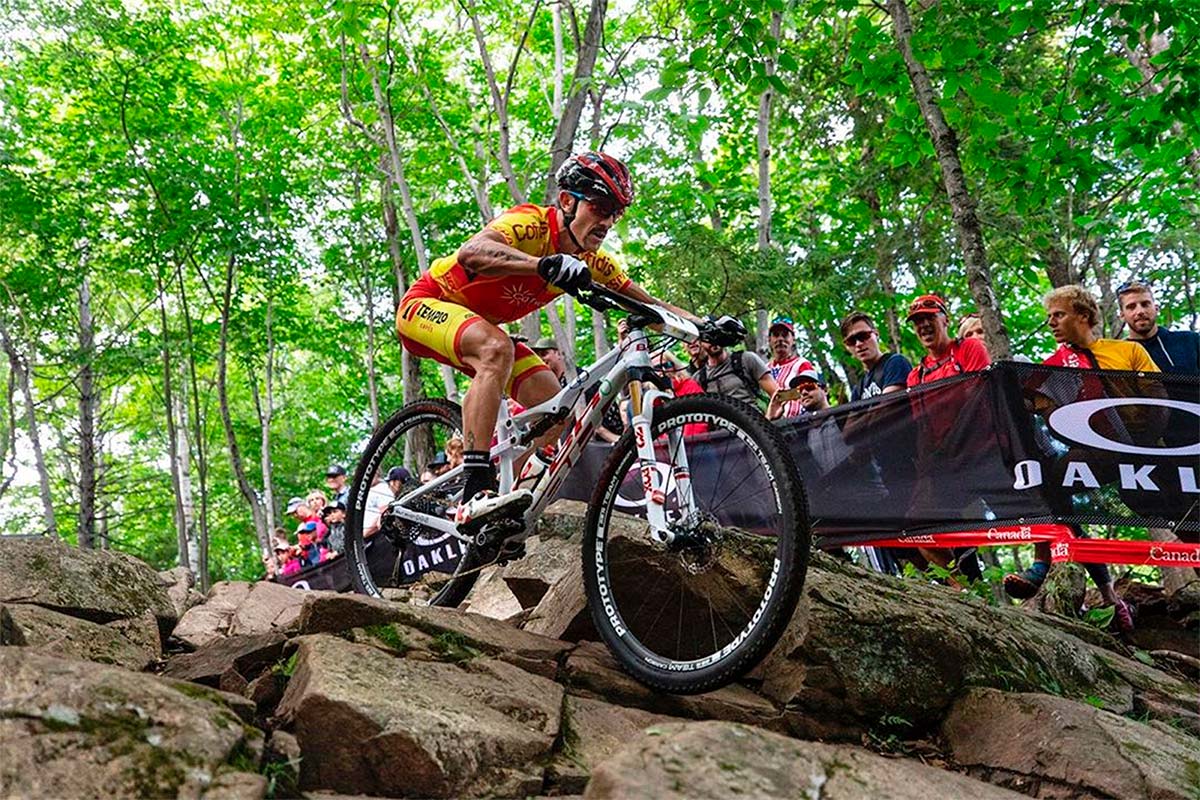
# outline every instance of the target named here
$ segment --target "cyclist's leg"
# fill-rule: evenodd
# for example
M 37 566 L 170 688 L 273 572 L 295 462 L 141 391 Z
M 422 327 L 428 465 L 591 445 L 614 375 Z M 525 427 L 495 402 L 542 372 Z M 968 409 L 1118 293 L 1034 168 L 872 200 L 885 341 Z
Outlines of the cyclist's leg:
M 524 408 L 532 407 L 544 402 L 559 392 L 561 388 L 555 375 L 541 360 L 537 355 L 530 351 L 529 358 L 522 358 L 519 354 L 514 367 L 511 394 Z M 556 444 L 563 428 L 563 423 L 559 423 L 536 440 L 536 449 Z M 523 460 L 514 466 L 519 474 Z M 526 346 L 522 344 L 517 346 L 519 351 Z M 535 364 L 529 359 L 537 359 Z

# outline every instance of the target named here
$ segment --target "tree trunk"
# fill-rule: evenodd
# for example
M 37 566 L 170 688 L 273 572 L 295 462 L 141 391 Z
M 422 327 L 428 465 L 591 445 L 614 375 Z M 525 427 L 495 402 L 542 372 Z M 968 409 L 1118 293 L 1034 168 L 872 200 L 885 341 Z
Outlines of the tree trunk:
M 179 446 L 179 435 L 176 423 L 176 406 L 172 381 L 173 375 L 168 321 L 165 298 L 165 288 L 160 268 L 155 270 L 155 277 L 159 309 L 161 348 L 163 367 L 163 394 L 169 458 L 171 465 L 171 480 L 174 503 L 174 514 L 177 542 L 177 561 L 180 566 L 191 569 L 183 495 Z
M 260 498 L 248 480 L 233 425 L 230 408 L 227 381 L 228 332 L 231 312 L 233 281 L 236 264 L 236 254 L 230 253 L 226 265 L 222 298 L 217 365 L 217 391 L 221 417 L 232 470 L 240 492 L 250 508 L 257 538 L 262 549 L 270 552 L 270 533 Z
M 198 538 L 189 534 L 189 560 L 196 575 L 199 591 L 207 592 L 209 587 L 208 552 L 209 538 L 208 515 L 208 466 L 205 418 L 201 413 L 199 381 L 197 376 L 194 333 L 183 269 L 178 274 L 179 297 L 184 319 L 187 350 L 187 379 L 184 387 L 191 400 L 191 420 L 188 419 L 186 397 L 181 406 L 185 412 L 180 418 L 184 431 L 192 424 L 195 432 L 192 438 L 196 447 L 197 476 L 199 480 L 200 496 L 199 531 Z M 180 475 L 188 477 L 183 495 L 186 500 L 191 500 L 190 475 L 188 470 L 181 468 Z
M 496 113 L 499 126 L 499 145 L 496 155 L 501 171 L 514 203 L 520 204 L 525 202 L 525 195 L 518 182 L 511 163 L 510 150 L 510 126 L 507 91 L 502 93 L 499 86 L 478 16 L 474 0 L 464 0 L 463 7 L 469 16 L 492 99 L 493 107 Z M 514 68 L 521 52 L 519 48 L 512 64 Z
M 79 319 L 78 338 L 80 365 L 78 376 L 79 394 L 79 506 L 77 541 L 79 547 L 89 549 L 95 548 L 96 526 L 97 475 L 96 470 L 96 409 L 98 400 L 95 389 L 94 361 L 95 355 L 94 325 L 91 308 L 90 283 L 84 274 L 79 289 Z
M 578 52 L 569 96 L 557 124 L 551 147 L 551 162 L 547 180 L 546 196 L 548 204 L 552 203 L 557 194 L 554 178 L 558 169 L 571 153 L 587 94 L 591 84 L 597 56 L 602 41 L 605 17 L 607 9 L 607 0 L 592 0 L 588 18 Z
M 603 313 L 594 309 L 591 310 L 593 342 L 597 360 L 611 349 L 607 336 L 606 323 L 606 319 Z
M 273 397 L 274 349 L 273 326 L 273 301 L 268 295 L 265 322 L 267 343 L 264 362 L 265 397 L 260 397 L 258 390 L 257 379 L 252 377 L 251 385 L 253 398 L 260 425 L 260 462 L 263 490 L 263 503 L 268 539 L 275 527 L 273 485 L 273 474 L 271 462 L 271 441 L 270 430 L 274 411 Z
M 757 151 L 759 216 L 757 230 L 757 248 L 759 253 L 765 255 L 771 251 L 772 198 L 770 179 L 771 152 L 770 141 L 770 118 L 774 90 L 770 85 L 760 94 L 757 122 Z M 767 353 L 769 322 L 769 312 L 764 306 L 756 309 L 756 349 L 761 353 Z M 777 47 L 780 39 L 782 15 L 778 10 L 771 14 L 770 35 Z M 776 59 L 770 56 L 766 61 L 765 72 L 768 78 L 776 75 Z
M 564 358 L 566 369 L 566 374 L 569 380 L 573 380 L 577 374 L 577 364 L 575 358 L 574 338 L 569 334 L 566 327 L 558 314 L 557 307 L 560 302 L 567 305 L 571 305 L 573 301 L 569 295 L 563 295 L 562 299 L 550 304 L 544 309 L 550 324 L 556 344 Z
M 947 123 L 937 102 L 932 84 L 923 64 L 914 55 L 911 44 L 912 25 L 906 0 L 888 0 L 887 9 L 893 21 L 897 45 L 903 57 L 914 93 L 929 132 L 940 167 L 947 196 L 950 203 L 970 289 L 982 319 L 987 346 L 994 360 L 1005 360 L 1010 357 L 1011 347 L 1000 307 L 994 292 L 981 227 L 976 212 L 976 203 L 969 191 L 958 154 L 957 136 Z
M 43 509 L 43 519 L 47 535 L 57 538 L 59 535 L 53 506 L 49 475 L 36 421 L 34 394 L 30 374 L 31 366 L 25 362 L 5 326 L 0 325 L 0 341 L 9 359 L 10 366 L 24 398 L 27 431 L 33 451 L 35 466 L 39 479 L 39 491 Z
M 559 0 L 551 1 L 553 41 L 554 47 L 554 65 L 552 111 L 553 119 L 559 119 L 563 109 L 564 53 L 561 4 Z

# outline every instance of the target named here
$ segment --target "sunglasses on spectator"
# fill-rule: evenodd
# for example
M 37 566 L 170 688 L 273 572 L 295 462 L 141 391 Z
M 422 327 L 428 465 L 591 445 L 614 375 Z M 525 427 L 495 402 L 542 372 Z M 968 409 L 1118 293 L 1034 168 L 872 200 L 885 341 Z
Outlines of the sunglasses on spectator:
M 797 391 L 803 392 L 808 391 L 815 391 L 819 388 L 819 384 L 811 381 L 797 383 L 794 387 Z
M 568 192 L 573 196 L 588 203 L 601 218 L 611 218 L 615 221 L 620 219 L 623 215 L 626 209 L 613 199 L 609 198 L 593 198 L 574 192 Z
M 872 330 L 865 331 L 861 331 L 844 338 L 844 342 L 847 347 L 852 347 L 860 343 L 868 341 L 876 332 Z

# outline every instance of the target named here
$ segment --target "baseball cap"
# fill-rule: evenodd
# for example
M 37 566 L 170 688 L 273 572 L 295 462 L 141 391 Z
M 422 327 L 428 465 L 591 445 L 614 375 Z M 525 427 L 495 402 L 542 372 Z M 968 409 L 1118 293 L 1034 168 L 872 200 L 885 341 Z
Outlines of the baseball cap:
M 449 463 L 447 456 L 443 451 L 439 451 L 433 458 L 428 466 L 431 467 L 443 466 Z
M 285 513 L 291 514 L 305 502 L 303 498 L 299 497 L 293 497 L 288 500 Z
M 798 373 L 789 380 L 789 388 L 796 388 L 797 385 L 806 381 L 812 381 L 822 387 L 827 386 L 820 372 L 814 369 L 807 369 Z
M 325 477 L 343 476 L 347 474 L 346 468 L 339 464 L 331 464 L 326 471 Z
M 395 481 L 406 482 L 411 478 L 411 474 L 404 466 L 397 466 L 392 468 L 388 471 L 386 481 Z
M 906 319 L 910 321 L 917 316 L 925 314 L 941 313 L 948 316 L 948 312 L 944 301 L 937 294 L 925 294 L 914 299 L 910 305 Z
M 553 349 L 559 349 L 555 339 L 551 337 L 542 337 L 535 342 L 531 347 L 532 350 L 539 351 Z
M 769 327 L 768 332 L 774 331 L 777 328 L 783 327 L 794 336 L 795 334 L 795 328 L 794 323 L 789 317 L 776 317 L 771 323 Z

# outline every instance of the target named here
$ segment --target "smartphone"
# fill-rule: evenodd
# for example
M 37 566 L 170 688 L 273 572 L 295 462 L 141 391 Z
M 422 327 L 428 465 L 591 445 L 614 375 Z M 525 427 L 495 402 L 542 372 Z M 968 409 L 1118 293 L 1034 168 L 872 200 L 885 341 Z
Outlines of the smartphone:
M 776 392 L 776 397 L 779 402 L 786 402 L 799 400 L 801 396 L 800 390 L 795 388 L 790 389 L 781 389 Z

